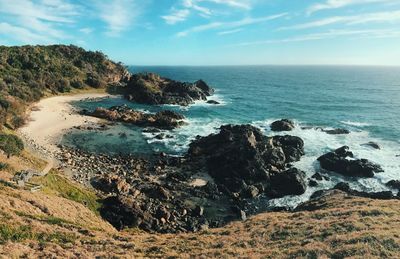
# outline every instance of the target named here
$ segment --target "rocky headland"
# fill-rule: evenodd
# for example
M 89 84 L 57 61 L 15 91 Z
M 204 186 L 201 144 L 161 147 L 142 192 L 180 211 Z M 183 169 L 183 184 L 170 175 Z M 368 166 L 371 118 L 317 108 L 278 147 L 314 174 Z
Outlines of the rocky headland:
M 140 103 L 156 105 L 165 104 L 170 104 L 187 106 L 198 100 L 206 101 L 209 96 L 213 95 L 214 89 L 207 85 L 203 80 L 199 80 L 193 83 L 181 82 L 165 78 L 153 73 L 146 73 L 144 74 L 133 74 L 127 82 L 125 86 L 117 89 L 118 92 L 123 94 L 128 100 Z

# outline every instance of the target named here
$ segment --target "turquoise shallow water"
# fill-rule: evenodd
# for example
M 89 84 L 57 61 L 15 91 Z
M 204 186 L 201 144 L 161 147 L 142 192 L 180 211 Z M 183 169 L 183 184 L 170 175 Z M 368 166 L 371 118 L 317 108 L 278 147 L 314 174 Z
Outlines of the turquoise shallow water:
M 173 79 L 187 81 L 204 80 L 217 90 L 215 96 L 210 99 L 221 101 L 222 105 L 208 105 L 201 101 L 189 107 L 165 106 L 147 106 L 127 102 L 118 97 L 93 101 L 78 102 L 74 104 L 81 108 L 93 109 L 98 106 L 108 107 L 125 103 L 134 108 L 153 112 L 163 109 L 177 110 L 187 117 L 188 125 L 168 133 L 175 135 L 174 139 L 162 140 L 155 140 L 154 135 L 142 133 L 140 128 L 123 125 L 118 125 L 105 132 L 86 132 L 76 131 L 64 137 L 64 143 L 86 149 L 93 152 L 124 153 L 147 153 L 155 151 L 164 151 L 176 154 L 184 152 L 189 142 L 197 135 L 207 135 L 215 131 L 220 125 L 228 123 L 250 123 L 263 129 L 267 135 L 271 135 L 268 125 L 274 120 L 282 118 L 294 119 L 300 125 L 347 128 L 353 132 L 349 135 L 331 136 L 317 130 L 303 130 L 299 127 L 290 134 L 301 136 L 305 142 L 306 156 L 296 165 L 311 175 L 319 168 L 315 160 L 318 156 L 331 149 L 348 144 L 358 157 L 367 158 L 382 165 L 386 172 L 372 179 L 350 181 L 354 188 L 365 190 L 386 190 L 382 183 L 390 179 L 400 179 L 400 156 L 400 68 L 380 67 L 338 67 L 328 66 L 324 67 L 302 66 L 256 66 L 236 67 L 132 67 L 131 72 L 154 72 Z M 279 199 L 274 202 L 297 202 L 313 192 L 316 188 L 309 188 L 306 194 L 298 198 Z M 360 145 L 370 141 L 376 141 L 382 146 L 382 150 L 376 150 Z M 322 187 L 326 188 L 343 179 L 337 175 L 333 175 L 334 181 L 325 183 Z M 123 132 L 128 133 L 127 138 L 122 138 L 118 135 Z

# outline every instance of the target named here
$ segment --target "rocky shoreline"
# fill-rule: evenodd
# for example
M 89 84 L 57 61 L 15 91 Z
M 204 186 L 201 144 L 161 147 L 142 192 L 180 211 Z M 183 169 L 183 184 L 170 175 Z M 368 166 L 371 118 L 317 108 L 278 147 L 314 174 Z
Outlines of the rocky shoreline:
M 299 137 L 287 136 L 265 137 L 258 128 L 248 125 L 225 125 L 220 128 L 220 132 L 194 140 L 186 154 L 180 157 L 172 156 L 163 153 L 141 158 L 134 156 L 113 156 L 101 154 L 93 154 L 61 146 L 58 158 L 61 162 L 61 168 L 67 168 L 72 171 L 74 180 L 94 188 L 104 197 L 101 215 L 118 229 L 137 227 L 144 230 L 165 233 L 190 232 L 202 230 L 212 227 L 220 227 L 233 220 L 245 220 L 248 216 L 268 210 L 298 210 L 307 206 L 301 203 L 297 208 L 259 208 L 258 199 L 269 199 L 304 193 L 306 189 L 322 180 L 330 180 L 329 171 L 314 174 L 311 179 L 306 178 L 305 173 L 292 166 L 292 162 L 298 161 L 304 153 L 304 143 Z M 344 191 L 351 195 L 381 199 L 399 199 L 391 191 L 376 193 L 369 193 L 353 190 L 344 183 L 336 185 L 334 189 Z M 312 194 L 312 200 L 317 199 L 329 190 L 325 190 Z M 389 185 L 397 189 L 396 181 Z M 345 146 L 339 150 L 346 150 Z
M 371 177 L 383 171 L 381 167 L 365 159 L 356 159 L 346 146 L 321 155 L 316 162 L 320 163 L 321 171 L 315 173 L 311 178 L 307 178 L 307 174 L 294 166 L 305 155 L 303 139 L 289 135 L 265 136 L 260 129 L 250 125 L 222 125 L 217 133 L 195 139 L 190 143 L 189 148 L 182 156 L 173 156 L 163 153 L 140 157 L 133 155 L 111 155 L 90 153 L 60 145 L 51 154 L 60 161 L 59 169 L 70 172 L 74 180 L 97 191 L 102 200 L 101 216 L 117 229 L 134 228 L 163 233 L 194 232 L 212 227 L 220 227 L 234 220 L 245 220 L 248 216 L 271 209 L 259 205 L 259 199 L 272 199 L 304 194 L 309 187 L 317 186 L 321 180 L 330 181 L 330 173 L 337 173 L 347 177 Z M 131 76 L 124 89 L 126 98 L 139 103 L 188 105 L 196 100 L 205 100 L 215 91 L 203 81 L 198 81 L 192 84 L 173 81 L 153 74 L 139 74 Z M 101 118 L 113 123 L 117 122 L 128 123 L 147 128 L 143 130 L 173 129 L 183 125 L 183 116 L 175 112 L 165 111 L 153 114 L 136 111 L 125 106 L 115 106 L 110 108 L 98 108 L 93 111 L 82 110 L 79 116 Z M 377 193 L 365 193 L 354 190 L 342 183 L 335 188 L 353 195 L 374 198 L 397 199 L 399 195 L 395 196 L 392 191 Z M 289 118 L 274 122 L 270 125 L 272 132 L 289 132 L 297 127 Z M 80 124 L 72 126 L 81 130 L 106 129 L 108 125 Z M 320 130 L 328 134 L 349 134 L 345 129 Z M 327 191 L 319 191 L 311 197 L 317 199 Z M 393 189 L 399 188 L 397 181 L 387 185 Z M 271 208 L 275 210 L 291 210 L 295 208 Z M 367 143 L 371 147 L 376 148 L 375 143 Z M 32 142 L 33 147 L 42 148 Z

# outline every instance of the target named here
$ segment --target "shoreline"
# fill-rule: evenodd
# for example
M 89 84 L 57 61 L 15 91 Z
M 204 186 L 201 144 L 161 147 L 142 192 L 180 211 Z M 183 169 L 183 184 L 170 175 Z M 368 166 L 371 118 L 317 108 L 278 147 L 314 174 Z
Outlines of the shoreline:
M 46 156 L 54 157 L 55 153 L 59 150 L 57 146 L 63 134 L 67 131 L 75 127 L 93 123 L 97 123 L 102 120 L 92 117 L 82 116 L 76 112 L 70 102 L 83 100 L 91 98 L 101 98 L 113 96 L 106 93 L 84 93 L 80 94 L 55 96 L 43 99 L 31 106 L 29 110 L 29 118 L 27 124 L 18 130 L 17 133 L 24 139 L 26 143 L 36 151 Z

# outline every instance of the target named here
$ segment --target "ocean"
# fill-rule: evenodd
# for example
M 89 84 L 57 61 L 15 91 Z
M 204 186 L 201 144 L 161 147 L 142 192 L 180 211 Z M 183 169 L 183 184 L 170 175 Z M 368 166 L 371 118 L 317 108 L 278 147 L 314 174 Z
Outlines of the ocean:
M 152 133 L 143 133 L 139 127 L 118 124 L 105 131 L 91 132 L 76 130 L 64 136 L 63 144 L 84 149 L 91 152 L 147 154 L 160 151 L 178 155 L 184 153 L 187 149 L 189 143 L 198 135 L 205 136 L 217 131 L 220 126 L 228 123 L 239 124 L 251 124 L 260 128 L 268 135 L 277 134 L 270 131 L 269 126 L 272 121 L 284 118 L 292 119 L 298 125 L 294 131 L 283 133 L 299 136 L 304 140 L 306 154 L 295 166 L 305 171 L 308 177 L 320 170 L 316 157 L 347 144 L 358 158 L 366 158 L 381 165 L 385 171 L 369 179 L 349 179 L 336 174 L 331 174 L 331 181 L 325 181 L 317 187 L 309 187 L 306 193 L 300 196 L 287 197 L 268 201 L 269 205 L 294 205 L 309 198 L 315 190 L 331 188 L 339 181 L 347 181 L 355 189 L 366 191 L 377 191 L 388 190 L 384 183 L 393 179 L 400 179 L 400 94 L 400 67 L 361 67 L 339 66 L 216 66 L 214 67 L 130 67 L 131 72 L 154 72 L 174 80 L 187 81 L 205 80 L 209 85 L 216 89 L 216 94 L 209 99 L 219 101 L 221 105 L 215 105 L 198 102 L 188 107 L 181 107 L 172 105 L 154 106 L 142 105 L 128 102 L 119 97 L 88 101 L 75 102 L 74 105 L 79 108 L 93 109 L 98 106 L 109 107 L 122 104 L 126 104 L 133 108 L 151 112 L 167 109 L 179 111 L 186 116 L 188 124 L 181 128 L 166 132 L 174 137 L 170 139 L 157 140 Z M 300 129 L 304 126 L 335 128 L 345 128 L 352 132 L 348 135 L 329 135 L 316 129 Z M 373 141 L 382 146 L 379 151 L 362 144 Z M 126 133 L 128 137 L 122 138 L 121 133 Z

